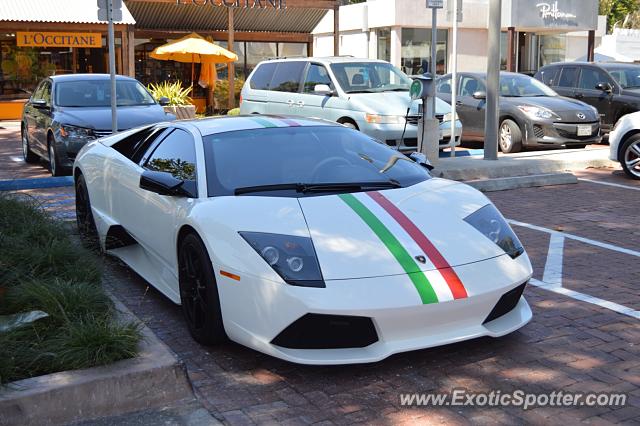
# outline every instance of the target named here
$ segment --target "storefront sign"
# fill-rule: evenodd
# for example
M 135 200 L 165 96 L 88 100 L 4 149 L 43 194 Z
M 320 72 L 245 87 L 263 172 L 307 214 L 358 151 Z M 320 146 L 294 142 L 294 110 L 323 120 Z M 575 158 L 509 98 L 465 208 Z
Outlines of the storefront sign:
M 90 48 L 102 48 L 102 37 L 100 33 L 79 33 L 57 32 L 17 32 L 16 37 L 17 47 L 67 47 Z
M 536 5 L 539 9 L 542 19 L 549 19 L 556 20 L 565 19 L 574 19 L 578 17 L 574 14 L 561 11 L 558 7 L 558 1 L 554 2 L 553 4 L 547 3 L 539 3 Z
M 503 27 L 514 27 L 520 31 L 543 31 L 547 30 L 560 31 L 581 31 L 597 29 L 598 10 L 599 6 L 598 0 L 504 0 L 503 5 Z
M 175 0 L 177 4 L 181 5 L 214 6 L 223 6 L 237 8 L 256 8 L 263 9 L 267 8 L 278 9 L 286 9 L 286 0 Z

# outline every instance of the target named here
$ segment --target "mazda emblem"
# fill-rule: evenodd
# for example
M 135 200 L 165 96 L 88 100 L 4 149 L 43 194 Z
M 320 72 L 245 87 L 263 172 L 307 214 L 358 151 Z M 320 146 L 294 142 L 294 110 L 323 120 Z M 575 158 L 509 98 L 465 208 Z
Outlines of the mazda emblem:
M 577 117 L 582 120 L 586 119 L 586 115 L 582 113 L 577 113 Z

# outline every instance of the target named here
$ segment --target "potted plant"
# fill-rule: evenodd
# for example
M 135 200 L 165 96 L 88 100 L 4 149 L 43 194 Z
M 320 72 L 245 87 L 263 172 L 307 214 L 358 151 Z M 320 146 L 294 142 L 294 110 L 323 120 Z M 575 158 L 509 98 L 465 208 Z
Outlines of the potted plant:
M 192 87 L 183 88 L 181 81 L 171 82 L 166 81 L 158 84 L 151 83 L 148 88 L 152 95 L 164 108 L 165 112 L 172 113 L 179 119 L 191 119 L 196 117 L 196 109 L 190 97 Z

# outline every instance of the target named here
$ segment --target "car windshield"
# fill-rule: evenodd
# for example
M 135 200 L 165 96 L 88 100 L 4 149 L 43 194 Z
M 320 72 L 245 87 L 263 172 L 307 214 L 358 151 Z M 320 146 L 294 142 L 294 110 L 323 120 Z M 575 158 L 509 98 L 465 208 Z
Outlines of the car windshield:
M 504 75 L 500 76 L 500 95 L 506 97 L 530 97 L 557 96 L 557 93 L 541 82 L 535 79 L 525 75 Z
M 109 107 L 111 100 L 111 91 L 110 80 L 80 80 L 76 81 L 68 81 L 60 82 L 55 85 L 55 105 L 62 107 Z M 137 81 L 129 80 L 121 80 L 116 82 L 116 88 L 117 106 L 151 105 L 156 102 L 142 84 Z
M 620 86 L 625 89 L 634 88 L 640 88 L 640 67 L 623 67 L 619 68 L 607 68 L 607 70 Z
M 350 62 L 346 63 L 335 63 L 330 66 L 342 89 L 347 93 L 373 93 L 389 91 L 409 91 L 412 80 L 404 73 L 389 63 L 383 62 Z
M 430 178 L 428 171 L 402 154 L 374 140 L 360 132 L 340 126 L 310 126 L 255 129 L 214 134 L 203 137 L 204 143 L 209 196 L 233 195 L 237 194 L 296 197 L 312 194 L 336 193 L 410 186 Z

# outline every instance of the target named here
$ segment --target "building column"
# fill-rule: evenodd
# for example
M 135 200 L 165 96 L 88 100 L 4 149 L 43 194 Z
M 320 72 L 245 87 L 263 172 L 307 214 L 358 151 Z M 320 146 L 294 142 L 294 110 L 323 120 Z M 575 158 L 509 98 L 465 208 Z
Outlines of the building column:
M 508 40 L 507 41 L 507 71 L 512 72 L 516 72 L 516 49 L 517 33 L 514 27 L 509 27 L 507 35 Z
M 333 52 L 334 56 L 339 56 L 340 46 L 340 28 L 339 11 L 339 7 L 337 4 L 334 8 L 334 12 L 333 14 L 334 20 L 333 41 L 334 45 Z
M 235 66 L 234 62 L 228 62 L 228 81 L 229 85 L 228 96 L 228 108 L 232 110 L 235 106 Z M 228 9 L 228 50 L 233 52 L 234 40 L 234 8 L 230 7 L 226 9 Z
M 126 32 L 126 43 L 124 47 L 126 53 L 125 54 L 127 58 L 127 66 L 125 69 L 125 74 L 131 77 L 135 77 L 135 38 L 134 27 L 131 25 L 127 25 Z M 125 33 L 125 31 L 122 32 Z
M 369 33 L 368 58 L 377 59 L 378 59 L 377 42 L 377 34 L 375 30 L 370 30 Z
M 402 37 L 402 27 L 392 27 L 390 33 L 390 59 L 392 64 L 401 69 L 401 59 Z
M 589 31 L 588 32 L 588 38 L 587 57 L 587 61 L 590 62 L 594 62 L 595 58 L 595 30 L 591 30 Z

